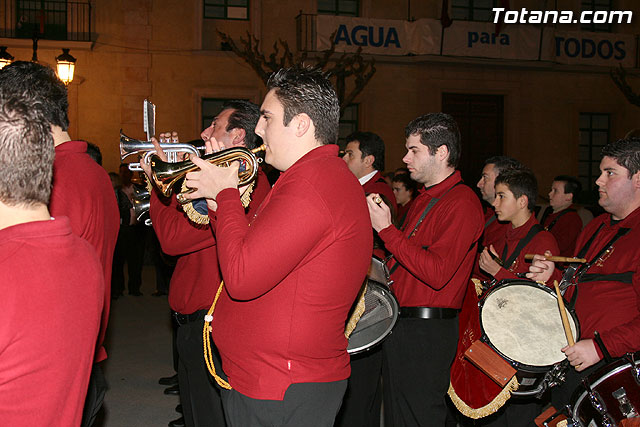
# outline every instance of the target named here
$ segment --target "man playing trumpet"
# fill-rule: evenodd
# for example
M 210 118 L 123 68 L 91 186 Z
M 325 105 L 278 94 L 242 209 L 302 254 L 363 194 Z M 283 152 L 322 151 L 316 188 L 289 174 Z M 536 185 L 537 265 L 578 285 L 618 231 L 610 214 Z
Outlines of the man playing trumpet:
M 330 83 L 319 71 L 311 69 L 283 69 L 271 76 L 256 131 L 266 145 L 266 162 L 283 172 L 254 216 L 245 218 L 239 200 L 237 163 L 227 168 L 219 168 L 195 157 L 192 161 L 202 170 L 187 174 L 187 185 L 196 190 L 189 198 L 206 197 L 217 241 L 220 266 L 225 285 L 213 315 L 212 335 L 221 356 L 224 370 L 232 389 L 221 392 L 228 425 L 332 426 L 342 400 L 350 370 L 344 329 L 348 312 L 358 293 L 370 262 L 372 237 L 363 190 L 357 180 L 338 156 L 337 138 L 339 115 L 338 99 Z
M 179 257 L 170 283 L 168 300 L 178 326 L 176 340 L 178 355 L 178 377 L 182 407 L 186 426 L 224 426 L 224 417 L 221 406 L 219 392 L 208 372 L 203 357 L 203 335 L 204 317 L 213 300 L 220 281 L 216 240 L 207 224 L 200 225 L 189 220 L 179 205 L 176 195 L 164 199 L 156 187 L 151 193 L 150 214 L 154 229 L 163 250 L 166 254 Z M 201 136 L 210 151 L 239 146 L 254 148 L 261 142 L 254 129 L 259 117 L 259 106 L 247 101 L 235 100 L 225 103 L 222 110 L 213 120 L 210 126 L 202 132 Z M 260 171 L 246 213 L 249 218 L 254 214 L 270 188 L 265 174 Z M 178 135 L 160 134 L 161 141 L 172 139 L 176 143 Z M 152 138 L 159 156 L 166 161 L 162 147 Z M 148 164 L 141 162 L 141 166 L 151 180 L 151 170 Z

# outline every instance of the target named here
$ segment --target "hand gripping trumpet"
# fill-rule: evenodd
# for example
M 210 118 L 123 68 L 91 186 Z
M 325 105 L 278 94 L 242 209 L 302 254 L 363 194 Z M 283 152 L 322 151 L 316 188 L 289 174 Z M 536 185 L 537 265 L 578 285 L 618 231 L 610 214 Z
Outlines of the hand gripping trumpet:
M 148 163 L 151 156 L 157 153 L 155 147 L 150 141 L 142 141 L 131 138 L 123 134 L 121 129 L 120 134 L 120 148 L 121 162 L 130 156 L 141 156 L 140 161 Z M 178 162 L 178 154 L 185 153 L 193 154 L 199 157 L 204 152 L 205 148 L 204 141 L 198 138 L 197 140 L 189 141 L 185 143 L 164 143 L 159 145 L 167 156 L 169 162 Z M 129 169 L 133 171 L 143 171 L 139 163 L 129 163 Z
M 202 159 L 217 166 L 226 167 L 235 161 L 241 161 L 241 168 L 238 170 L 239 186 L 246 185 L 256 178 L 258 171 L 258 166 L 262 159 L 256 157 L 256 153 L 266 150 L 266 145 L 262 145 L 252 150 L 242 147 L 234 147 L 203 156 Z M 150 159 L 153 180 L 164 196 L 169 197 L 172 193 L 172 189 L 175 183 L 182 178 L 188 173 L 199 169 L 191 160 L 175 163 L 163 162 L 157 155 L 152 155 Z M 178 200 L 182 202 L 183 198 L 179 197 Z

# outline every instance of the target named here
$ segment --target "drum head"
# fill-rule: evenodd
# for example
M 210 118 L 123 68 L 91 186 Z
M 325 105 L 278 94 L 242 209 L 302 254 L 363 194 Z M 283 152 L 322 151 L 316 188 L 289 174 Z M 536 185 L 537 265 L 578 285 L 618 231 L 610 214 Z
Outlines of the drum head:
M 367 285 L 367 289 L 364 297 L 365 303 L 365 310 L 349 338 L 347 350 L 349 354 L 356 354 L 367 350 L 382 341 L 391 331 L 398 317 L 398 304 L 395 298 L 386 287 L 369 279 Z
M 549 366 L 565 360 L 565 355 L 560 351 L 567 343 L 555 294 L 549 289 L 533 282 L 522 281 L 499 284 L 489 291 L 480 306 L 480 320 L 484 335 L 495 349 L 509 360 L 522 364 L 537 367 Z M 569 320 L 574 338 L 578 338 L 577 323 L 571 313 L 567 310 Z

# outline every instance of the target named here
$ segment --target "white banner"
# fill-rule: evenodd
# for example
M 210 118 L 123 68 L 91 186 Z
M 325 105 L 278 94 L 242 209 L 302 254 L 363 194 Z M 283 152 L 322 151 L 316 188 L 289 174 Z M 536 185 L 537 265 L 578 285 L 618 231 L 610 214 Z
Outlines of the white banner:
M 542 60 L 552 61 L 563 64 L 582 65 L 613 66 L 622 65 L 629 68 L 635 67 L 636 61 L 637 43 L 634 34 L 578 32 L 556 31 L 549 29 L 544 32 Z
M 335 48 L 336 52 L 355 52 L 361 47 L 364 54 L 406 55 L 409 51 L 410 40 L 407 34 L 406 28 L 410 23 L 406 21 L 362 18 L 353 18 L 325 15 L 318 15 L 316 20 L 317 36 L 317 51 L 329 49 L 331 44 L 331 37 L 334 32 Z
M 452 25 L 445 29 L 442 55 L 525 60 L 538 60 L 538 49 L 540 42 L 540 29 L 533 25 L 508 25 L 503 27 L 499 34 L 495 33 L 496 26 L 492 23 L 487 23 L 467 21 L 454 21 Z
M 635 67 L 638 46 L 634 34 L 577 32 L 559 31 L 547 26 L 543 31 L 542 26 L 530 24 L 517 24 L 503 25 L 499 34 L 495 33 L 496 25 L 490 22 L 456 21 L 443 31 L 440 21 L 436 19 L 421 19 L 413 22 L 397 20 L 354 18 L 325 15 L 316 15 L 316 51 L 329 49 L 333 35 L 337 52 L 355 52 L 361 47 L 363 53 L 391 55 L 444 55 L 456 57 L 475 57 L 514 60 L 535 61 L 539 60 L 565 64 L 595 66 L 615 66 L 619 63 L 628 68 Z

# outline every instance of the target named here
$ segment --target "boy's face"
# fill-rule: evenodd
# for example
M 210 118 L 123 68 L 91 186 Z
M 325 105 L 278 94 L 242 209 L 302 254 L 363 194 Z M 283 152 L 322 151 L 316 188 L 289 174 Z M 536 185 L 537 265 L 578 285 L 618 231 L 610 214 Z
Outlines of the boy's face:
M 511 222 L 521 210 L 522 200 L 526 196 L 522 196 L 517 200 L 509 188 L 509 187 L 501 183 L 500 183 L 495 186 L 496 197 L 493 203 L 497 217 L 501 221 L 507 221 Z

